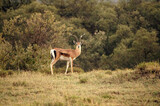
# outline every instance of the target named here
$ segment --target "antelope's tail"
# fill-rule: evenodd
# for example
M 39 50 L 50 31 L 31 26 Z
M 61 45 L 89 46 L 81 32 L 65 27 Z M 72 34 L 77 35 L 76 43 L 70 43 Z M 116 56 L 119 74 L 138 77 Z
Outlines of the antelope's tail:
M 56 57 L 56 51 L 57 50 L 53 49 L 50 51 L 51 57 L 51 58 L 53 61 Z

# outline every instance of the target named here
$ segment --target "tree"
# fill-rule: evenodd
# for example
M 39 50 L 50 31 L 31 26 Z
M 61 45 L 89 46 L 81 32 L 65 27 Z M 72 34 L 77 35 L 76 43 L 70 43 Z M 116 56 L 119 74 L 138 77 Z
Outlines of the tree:
M 54 13 L 54 15 L 56 18 L 57 20 L 59 17 L 57 14 L 57 8 L 56 10 L 55 6 L 48 6 L 37 2 L 33 2 L 27 5 L 22 5 L 21 7 L 14 10 L 15 9 L 10 9 L 6 12 L 0 12 L 0 21 L 1 19 L 0 24 L 0 32 L 2 32 L 3 22 L 4 20 L 8 20 L 12 19 L 17 16 L 21 16 L 21 18 L 28 18 L 34 13 L 39 13 L 44 14 L 45 11 L 52 11 L 50 12 Z
M 149 24 L 147 28 L 147 29 L 151 30 L 149 29 L 155 29 L 157 31 L 157 35 L 159 39 L 159 41 L 158 41 L 160 45 L 160 10 L 159 12 L 160 8 L 160 2 L 156 3 L 158 2 L 154 3 L 156 2 L 148 2 L 150 3 L 146 2 L 145 4 L 145 2 L 141 4 L 138 9 L 143 17 L 147 20 Z
M 134 39 L 131 50 L 134 55 L 135 53 L 134 59 L 137 59 L 134 61 L 139 62 L 148 61 L 155 60 L 157 59 L 156 56 L 160 49 L 159 44 L 157 42 L 158 40 L 156 31 L 154 31 L 154 30 L 150 32 L 143 28 L 142 28 L 138 30 L 134 38 Z
M 131 36 L 127 38 L 121 40 L 121 41 L 118 46 L 114 49 L 113 54 L 114 55 L 110 55 L 113 62 L 112 66 L 109 67 L 114 68 L 118 68 L 133 67 L 137 64 L 146 61 L 153 61 L 158 60 L 158 56 L 159 56 L 158 52 L 160 51 L 160 48 L 157 42 L 158 39 L 156 35 L 157 35 L 155 31 L 152 31 L 150 32 L 143 28 L 142 28 L 138 30 L 134 36 Z
M 101 56 L 104 54 L 104 44 L 106 43 L 104 43 L 106 39 L 105 32 L 101 31 L 98 32 L 98 31 L 94 34 L 94 38 L 93 36 L 90 36 L 84 44 L 83 46 L 82 44 L 82 53 L 79 58 L 78 57 L 79 62 L 83 68 L 83 69 L 88 70 L 96 69 L 97 68 L 101 67 L 99 63 L 100 63 Z
M 11 55 L 12 49 L 12 45 L 8 43 L 10 42 L 8 42 L 2 37 L 2 33 L 0 33 L 0 69 L 3 68 L 1 69 L 5 69 L 8 64 L 9 63 L 11 58 L 12 58 L 12 53 Z
M 9 9 L 16 9 L 20 7 L 20 6 L 24 4 L 28 4 L 32 2 L 34 0 L 3 0 L 0 2 L 1 4 L 1 10 L 5 12 Z
M 118 28 L 115 34 L 111 35 L 109 38 L 109 51 L 106 52 L 109 54 L 113 53 L 113 50 L 117 47 L 118 47 L 122 40 L 132 37 L 133 37 L 133 33 L 130 28 L 131 27 L 129 27 L 125 25 L 118 25 Z
M 5 36 L 9 42 L 14 45 L 15 43 L 16 42 L 21 41 L 24 47 L 27 47 L 30 43 L 31 45 L 36 44 L 40 46 L 49 45 L 55 45 L 59 46 L 59 43 L 64 41 L 71 28 L 66 28 L 66 26 L 58 21 L 56 21 L 56 20 L 53 13 L 49 11 L 47 11 L 43 14 L 39 13 L 33 13 L 30 17 L 29 19 L 21 17 L 22 16 L 17 16 L 10 20 L 9 21 L 5 20 L 4 23 L 3 31 L 5 35 Z M 65 45 L 61 45 L 61 46 L 68 45 L 65 43 L 61 43 Z

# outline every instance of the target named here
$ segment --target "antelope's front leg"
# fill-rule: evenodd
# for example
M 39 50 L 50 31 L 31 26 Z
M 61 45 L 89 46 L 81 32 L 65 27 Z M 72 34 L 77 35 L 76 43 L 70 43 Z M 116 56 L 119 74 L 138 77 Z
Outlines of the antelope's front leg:
M 69 65 L 69 61 L 67 61 L 67 64 L 65 74 L 67 74 L 67 72 Z
M 71 59 L 71 71 L 73 74 L 73 59 L 71 57 L 70 61 Z

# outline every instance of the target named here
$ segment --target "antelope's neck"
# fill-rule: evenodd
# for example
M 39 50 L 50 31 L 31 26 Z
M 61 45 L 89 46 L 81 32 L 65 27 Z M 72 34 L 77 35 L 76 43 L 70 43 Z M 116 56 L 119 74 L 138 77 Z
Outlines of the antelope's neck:
M 76 49 L 75 52 L 76 50 L 78 57 L 81 53 L 81 46 L 80 48 L 76 48 Z

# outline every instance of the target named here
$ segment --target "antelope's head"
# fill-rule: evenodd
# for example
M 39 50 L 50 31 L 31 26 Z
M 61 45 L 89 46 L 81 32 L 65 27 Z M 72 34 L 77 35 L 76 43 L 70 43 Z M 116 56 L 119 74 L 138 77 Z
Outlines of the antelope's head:
M 76 50 L 82 51 L 81 50 L 81 42 L 76 42 Z
M 81 50 L 81 46 L 82 44 L 81 39 L 84 35 L 85 34 L 81 35 L 79 39 L 78 40 L 77 36 L 73 35 L 76 39 L 77 40 L 72 42 L 76 45 L 76 50 L 82 51 Z

